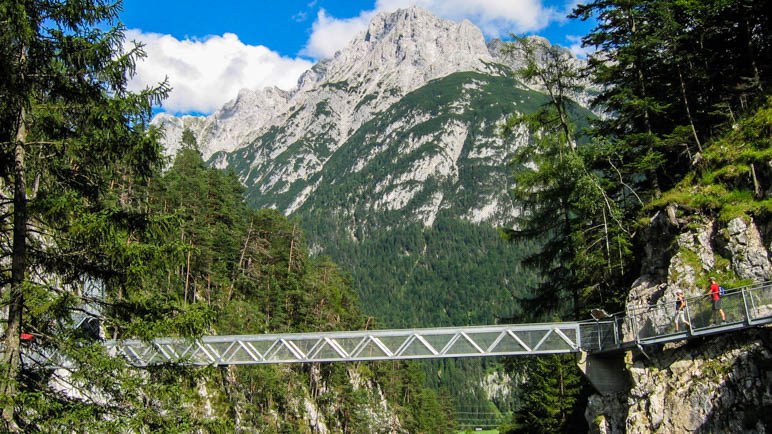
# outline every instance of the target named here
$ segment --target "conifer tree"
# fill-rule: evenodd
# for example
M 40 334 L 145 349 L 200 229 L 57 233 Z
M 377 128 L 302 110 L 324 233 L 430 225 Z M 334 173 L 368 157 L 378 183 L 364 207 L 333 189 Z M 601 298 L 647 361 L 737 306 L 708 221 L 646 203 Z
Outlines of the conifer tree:
M 534 39 L 517 38 L 508 47 L 511 52 L 520 52 L 527 65 L 518 72 L 523 79 L 536 83 L 547 90 L 549 102 L 534 114 L 511 116 L 503 128 L 506 136 L 530 131 L 531 138 L 515 150 L 513 161 L 515 186 L 513 192 L 522 210 L 513 228 L 504 230 L 505 235 L 512 240 L 541 242 L 541 248 L 526 258 L 524 263 L 538 270 L 543 278 L 524 302 L 529 321 L 570 317 L 578 320 L 588 308 L 588 303 L 598 301 L 599 281 L 611 281 L 619 272 L 613 264 L 628 260 L 609 248 L 614 237 L 629 242 L 616 202 L 608 194 L 602 178 L 588 168 L 586 139 L 580 146 L 574 122 L 570 115 L 573 102 L 571 98 L 580 88 L 580 72 L 572 65 L 565 50 Z M 510 432 L 572 432 L 576 427 L 568 419 L 579 398 L 583 378 L 572 362 L 560 357 L 537 358 L 514 368 L 526 378 L 520 409 L 513 418 L 517 429 Z
M 549 96 L 549 101 L 534 114 L 512 115 L 504 126 L 504 134 L 508 136 L 530 132 L 530 139 L 515 150 L 513 160 L 515 185 L 513 193 L 521 210 L 513 228 L 503 230 L 508 239 L 542 242 L 541 249 L 527 257 L 524 262 L 538 270 L 544 278 L 526 303 L 529 311 L 549 317 L 555 315 L 562 316 L 570 312 L 576 320 L 585 312 L 588 300 L 599 300 L 597 278 L 609 282 L 618 271 L 620 263 L 624 263 L 629 236 L 614 198 L 609 195 L 604 181 L 597 172 L 590 170 L 587 162 L 588 146 L 578 146 L 577 131 L 571 113 L 575 103 L 570 99 L 581 87 L 580 72 L 572 65 L 566 49 L 529 38 L 518 38 L 507 46 L 509 52 L 519 52 L 527 64 L 517 72 L 521 77 L 544 88 Z M 589 271 L 599 269 L 604 271 L 600 274 Z M 621 253 L 615 248 L 623 246 Z
M 772 62 L 772 40 L 769 16 L 764 2 L 748 0 L 711 0 L 697 1 L 651 0 L 636 2 L 621 0 L 598 0 L 577 6 L 572 16 L 582 19 L 596 18 L 597 25 L 584 39 L 585 45 L 598 50 L 589 60 L 592 76 L 602 90 L 594 102 L 597 108 L 606 111 L 609 116 L 598 123 L 596 135 L 604 137 L 612 147 L 603 162 L 612 161 L 616 170 L 644 200 L 657 196 L 677 183 L 695 164 L 699 165 L 706 141 L 718 136 L 737 120 L 763 103 L 769 91 Z
M 586 426 L 581 417 L 576 417 L 579 399 L 583 383 L 573 356 L 569 355 L 554 355 L 533 358 L 524 363 L 528 367 L 525 381 L 520 388 L 521 403 L 514 415 L 514 426 L 506 431 L 510 434 L 521 433 L 570 433 L 586 431 Z
M 89 1 L 7 1 L 0 2 L 0 185 L 1 294 L 8 319 L 3 330 L 0 387 L 3 431 L 69 432 L 74 430 L 121 431 L 131 429 L 159 431 L 190 428 L 183 403 L 188 396 L 177 387 L 184 377 L 134 376 L 122 359 L 107 357 L 96 337 L 150 337 L 160 334 L 201 333 L 209 321 L 206 309 L 184 309 L 172 298 L 154 292 L 150 270 L 166 267 L 168 245 L 158 236 L 164 225 L 145 212 L 144 195 L 146 181 L 161 165 L 157 133 L 148 127 L 152 104 L 158 103 L 169 91 L 165 83 L 138 93 L 127 92 L 127 81 L 143 51 L 138 46 L 124 50 L 123 27 L 116 22 L 121 2 Z M 144 405 L 148 393 L 156 398 L 154 404 L 172 398 L 181 411 L 171 418 L 163 418 L 156 405 Z M 33 340 L 21 341 L 22 332 Z

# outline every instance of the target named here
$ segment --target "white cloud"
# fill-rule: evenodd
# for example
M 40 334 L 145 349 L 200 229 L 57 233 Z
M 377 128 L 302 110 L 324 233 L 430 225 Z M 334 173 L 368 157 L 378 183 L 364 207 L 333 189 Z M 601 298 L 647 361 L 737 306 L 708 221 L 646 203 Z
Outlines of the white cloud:
M 300 11 L 294 15 L 293 14 L 292 19 L 297 22 L 303 22 L 307 20 L 308 16 L 308 12 L 304 11 Z
M 136 90 L 161 82 L 167 75 L 173 90 L 163 105 L 164 110 L 174 113 L 211 113 L 236 96 L 241 88 L 256 89 L 274 85 L 286 90 L 292 89 L 303 72 L 312 66 L 312 62 L 301 58 L 284 57 L 264 46 L 245 45 L 235 34 L 229 33 L 201 38 L 179 40 L 169 35 L 142 32 L 138 30 L 126 31 L 127 41 L 135 40 L 144 43 L 148 57 L 138 63 L 136 76 L 131 80 L 130 89 Z M 423 8 L 440 17 L 457 21 L 467 19 L 481 28 L 487 37 L 499 37 L 514 33 L 536 32 L 553 22 L 562 20 L 565 12 L 544 5 L 543 0 L 376 0 L 374 10 L 366 10 L 351 18 L 337 18 L 320 9 L 312 26 L 310 37 L 299 55 L 315 59 L 328 58 L 341 49 L 358 33 L 365 30 L 373 16 L 379 12 L 390 12 L 413 5 Z M 582 54 L 580 45 L 575 43 L 571 51 Z M 300 20 L 305 19 L 304 12 L 299 12 L 293 19 Z M 568 8 L 579 0 L 567 0 Z M 312 0 L 307 7 L 314 8 L 316 1 Z
M 362 11 L 359 16 L 351 18 L 340 19 L 329 16 L 324 9 L 320 9 L 317 15 L 317 19 L 313 24 L 310 38 L 300 54 L 318 59 L 332 57 L 335 53 L 342 48 L 361 31 L 366 29 L 375 12 L 373 11 Z
M 357 17 L 340 19 L 331 16 L 321 9 L 312 28 L 312 33 L 306 46 L 301 54 L 316 58 L 325 58 L 332 57 L 336 51 L 341 49 L 359 32 L 365 30 L 373 15 L 378 12 L 392 12 L 397 9 L 409 7 L 413 5 L 423 8 L 440 17 L 457 21 L 467 19 L 479 27 L 487 37 L 502 37 L 514 32 L 518 34 L 537 31 L 544 28 L 552 22 L 563 20 L 565 12 L 544 5 L 542 0 L 377 0 L 373 11 L 363 11 Z
M 582 44 L 582 37 L 574 35 L 566 35 L 566 39 L 570 42 L 570 46 L 568 48 L 574 56 L 580 58 L 585 59 L 596 51 L 596 47 L 584 47 Z
M 167 75 L 172 89 L 170 97 L 162 103 L 165 110 L 174 113 L 211 113 L 236 96 L 241 88 L 259 89 L 268 86 L 275 86 L 287 90 L 295 86 L 300 75 L 312 66 L 311 62 L 302 59 L 283 57 L 263 46 L 253 46 L 242 43 L 236 34 L 228 33 L 221 36 L 209 36 L 205 38 L 179 40 L 169 35 L 146 33 L 136 30 L 128 30 L 126 34 L 126 41 L 144 42 L 147 58 L 138 62 L 136 74 L 130 82 L 130 89 L 137 90 L 161 82 Z
M 511 32 L 518 33 L 532 32 L 544 28 L 552 21 L 559 19 L 560 13 L 553 8 L 544 6 L 542 0 L 377 0 L 376 8 L 381 11 L 389 11 L 414 5 L 425 9 L 441 17 L 454 20 L 468 19 L 482 29 L 484 34 L 489 37 L 498 37 L 507 35 Z

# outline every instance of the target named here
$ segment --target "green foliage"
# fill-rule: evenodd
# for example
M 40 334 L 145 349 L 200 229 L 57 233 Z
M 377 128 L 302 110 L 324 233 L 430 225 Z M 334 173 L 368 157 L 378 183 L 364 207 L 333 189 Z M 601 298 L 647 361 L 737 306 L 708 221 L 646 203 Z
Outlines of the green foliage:
M 575 68 L 569 67 L 570 55 L 565 49 L 555 45 L 549 46 L 540 40 L 514 36 L 515 41 L 504 46 L 504 53 L 511 55 L 519 51 L 527 63 L 515 73 L 526 82 L 536 82 L 545 89 L 549 97 L 547 103 L 534 112 L 517 116 L 510 117 L 504 127 L 506 133 L 510 133 L 515 124 L 524 124 L 531 131 L 543 130 L 561 134 L 565 145 L 569 148 L 575 148 L 575 127 L 569 113 L 572 103 L 570 96 L 582 90 L 580 72 Z
M 537 40 L 519 38 L 507 46 L 508 52 L 521 52 L 527 64 L 518 73 L 527 80 L 535 80 L 546 89 L 551 98 L 533 113 L 511 115 L 503 128 L 503 133 L 510 137 L 518 127 L 526 127 L 531 133 L 530 140 L 515 150 L 512 163 L 515 183 L 513 196 L 521 211 L 512 228 L 502 231 L 509 240 L 541 242 L 539 250 L 527 256 L 523 263 L 539 271 L 542 277 L 540 284 L 524 301 L 533 319 L 556 316 L 561 317 L 571 312 L 575 319 L 582 318 L 591 303 L 613 303 L 613 294 L 610 290 L 619 279 L 630 256 L 630 231 L 622 219 L 622 210 L 607 191 L 607 180 L 589 168 L 595 143 L 577 144 L 575 123 L 572 118 L 570 94 L 578 89 L 579 72 L 566 61 L 566 54 L 558 46 L 549 46 Z
M 345 229 L 340 228 L 341 222 L 323 214 L 303 219 L 310 235 L 314 234 L 313 243 L 326 247 L 325 252 L 344 268 L 351 271 L 353 278 L 352 286 L 358 290 L 363 311 L 377 320 L 368 327 L 387 328 L 491 324 L 502 318 L 522 317 L 523 313 L 516 299 L 524 296 L 537 281 L 533 273 L 521 265 L 522 250 L 529 245 L 518 246 L 502 241 L 495 229 L 463 221 L 441 214 L 430 229 L 418 224 L 406 225 L 372 235 L 358 242 L 350 240 Z M 425 382 L 441 395 L 446 394 L 458 409 L 485 406 L 487 401 L 478 383 L 488 366 L 496 363 L 480 359 L 465 360 L 446 360 L 418 363 L 424 370 Z M 504 409 L 511 404 L 502 401 Z
M 544 239 L 544 249 L 536 262 L 549 270 L 544 287 L 564 287 L 567 274 L 585 289 L 575 295 L 577 302 L 594 285 L 612 285 L 611 300 L 623 300 L 625 281 L 641 274 L 631 252 L 645 248 L 634 244 L 632 235 L 637 224 L 646 225 L 643 215 L 675 204 L 683 213 L 712 214 L 725 221 L 738 217 L 753 217 L 768 221 L 769 199 L 770 116 L 768 96 L 771 46 L 768 16 L 760 3 L 741 0 L 692 1 L 666 0 L 636 2 L 596 0 L 576 7 L 574 15 L 583 19 L 596 18 L 597 25 L 583 41 L 600 50 L 590 61 L 590 73 L 601 89 L 594 106 L 610 115 L 596 121 L 591 140 L 578 148 L 574 166 L 567 157 L 571 137 L 563 131 L 549 131 L 550 115 L 520 116 L 513 120 L 545 129 L 545 135 L 521 155 L 516 168 L 517 198 L 525 199 L 526 209 L 519 234 L 528 239 Z M 561 370 L 554 366 L 547 369 L 537 364 L 526 368 L 528 390 L 512 431 L 557 432 L 571 430 L 555 396 L 554 373 Z M 541 221 L 550 214 L 560 216 L 562 221 L 552 226 Z M 605 244 L 605 255 L 592 252 L 592 247 Z M 532 77 L 535 66 L 529 65 L 523 72 Z M 566 174 L 576 180 L 573 185 L 561 177 Z M 726 267 L 725 261 L 715 267 L 721 273 Z M 603 223 L 590 215 L 601 212 Z M 586 270 L 600 270 L 606 267 L 610 272 L 599 273 Z M 611 271 L 613 257 L 619 268 Z M 604 227 L 603 236 L 592 231 Z
M 183 131 L 180 143 L 182 149 L 192 149 L 196 151 L 200 150 L 196 139 L 193 133 L 190 129 L 186 128 Z
M 211 314 L 205 306 L 188 304 L 173 295 L 158 296 L 155 291 L 155 270 L 165 268 L 174 246 L 164 242 L 166 217 L 147 212 L 147 183 L 162 165 L 157 131 L 149 127 L 152 107 L 169 91 L 165 84 L 135 94 L 127 91 L 127 83 L 142 52 L 139 46 L 123 50 L 123 28 L 115 22 L 121 3 L 48 1 L 14 2 L 0 2 L 0 98 L 0 190 L 3 194 L 0 243 L 3 268 L 0 275 L 0 290 L 8 315 L 3 332 L 2 391 L 4 431 L 92 431 L 96 432 L 196 430 L 198 425 L 187 403 L 193 398 L 185 386 L 195 373 L 163 366 L 140 375 L 124 361 L 106 356 L 92 334 L 119 338 L 202 333 L 211 324 Z M 67 368 L 56 369 L 31 357 L 20 363 L 20 353 L 35 353 L 54 356 Z M 34 334 L 34 342 L 19 344 L 21 331 Z M 160 417 L 173 407 L 174 417 Z
M 768 198 L 765 189 L 772 179 L 772 174 L 767 163 L 772 157 L 772 142 L 769 125 L 772 120 L 772 99 L 768 99 L 756 112 L 740 120 L 735 127 L 724 136 L 710 143 L 705 149 L 704 160 L 695 172 L 689 173 L 674 188 L 647 204 L 646 209 L 658 209 L 673 203 L 689 209 L 697 209 L 717 215 L 724 222 L 739 217 L 762 217 L 769 216 L 772 209 L 772 200 Z
M 149 128 L 150 106 L 166 93 L 165 85 L 136 95 L 126 92 L 126 81 L 140 50 L 122 53 L 122 28 L 109 29 L 121 4 L 33 2 L 17 5 L 3 1 L 0 39 L 2 107 L 0 113 L 1 191 L 11 199 L 2 203 L 2 253 L 13 269 L 1 271 L 3 302 L 11 306 L 4 336 L 2 398 L 4 429 L 9 431 L 178 432 L 233 432 L 233 412 L 247 410 L 243 425 L 275 432 L 294 432 L 306 422 L 290 414 L 309 383 L 302 367 L 235 368 L 229 377 L 216 370 L 166 366 L 135 369 L 120 358 L 108 356 L 91 332 L 114 338 L 151 339 L 160 336 L 195 336 L 205 333 L 249 333 L 363 328 L 364 323 L 350 278 L 328 259 L 310 257 L 299 224 L 272 210 L 247 210 L 240 181 L 232 174 L 206 168 L 190 131 L 184 133 L 181 148 L 171 167 L 160 176 L 162 160 L 155 130 Z M 370 425 L 367 401 L 373 394 L 355 387 L 341 365 L 323 380 L 336 396 L 330 412 L 337 412 L 343 432 L 365 432 Z M 437 412 L 434 396 L 403 406 L 421 432 Z M 55 370 L 32 359 L 20 366 L 21 344 L 60 358 L 68 368 Z M 221 413 L 213 419 L 201 413 L 200 408 L 211 402 Z M 34 343 L 19 343 L 21 330 L 35 334 Z M 385 377 L 402 375 L 400 366 L 384 370 Z M 98 324 L 93 330 L 75 325 Z M 204 384 L 208 395 L 199 394 Z
M 524 369 L 525 381 L 519 389 L 520 405 L 513 417 L 512 425 L 506 429 L 505 433 L 563 433 L 586 432 L 587 427 L 582 415 L 580 403 L 581 396 L 586 396 L 588 386 L 580 373 L 573 355 L 555 355 L 528 359 L 515 364 Z
M 519 265 L 519 249 L 500 240 L 495 230 L 440 215 L 431 229 L 418 224 L 412 224 L 373 236 L 360 242 L 353 242 L 345 238 L 345 233 L 328 220 L 320 217 L 306 224 L 319 240 L 330 241 L 327 245 L 336 247 L 326 249 L 333 259 L 350 270 L 355 279 L 355 287 L 359 288 L 364 311 L 377 318 L 386 327 L 406 327 L 493 323 L 497 316 L 509 317 L 518 313 L 518 306 L 512 302 L 515 297 L 523 294 L 527 286 L 534 283 L 533 277 Z
M 250 210 L 241 197 L 242 188 L 232 174 L 205 167 L 200 154 L 194 150 L 184 149 L 176 157 L 174 163 L 165 174 L 154 182 L 151 207 L 176 216 L 166 233 L 169 243 L 182 239 L 182 248 L 175 251 L 174 267 L 165 269 L 157 278 L 162 292 L 170 293 L 187 302 L 204 303 L 214 311 L 213 331 L 219 334 L 242 334 L 274 332 L 321 331 L 361 329 L 366 326 L 353 287 L 353 279 L 327 257 L 310 257 L 299 222 L 288 219 L 275 210 Z M 242 426 L 259 427 L 267 432 L 294 432 L 305 429 L 307 422 L 295 413 L 296 402 L 308 394 L 315 397 L 325 414 L 334 415 L 333 422 L 341 432 L 367 432 L 372 427 L 371 408 L 378 405 L 367 387 L 355 387 L 347 365 L 331 364 L 316 366 L 245 366 L 234 368 L 220 378 L 207 376 L 216 389 L 222 386 L 228 393 L 219 399 L 221 415 L 239 411 Z M 399 414 L 411 420 L 417 431 L 442 432 L 430 429 L 429 420 L 447 420 L 447 412 L 436 418 L 436 397 L 423 395 L 422 384 L 411 383 L 411 393 L 420 394 L 425 399 L 397 405 Z M 377 374 L 368 371 L 358 373 L 363 380 L 398 379 L 411 374 L 401 365 L 382 367 Z M 386 393 L 389 402 L 399 402 L 400 393 Z
M 383 392 L 396 407 L 404 428 L 411 432 L 421 432 L 441 434 L 453 431 L 455 427 L 455 419 L 449 416 L 453 413 L 451 398 L 447 395 L 425 387 L 426 382 L 423 364 L 419 362 L 384 362 L 373 364 L 373 372 L 376 377 L 385 379 L 380 382 Z
M 596 47 L 604 54 L 590 59 L 593 76 L 603 89 L 595 103 L 613 116 L 598 124 L 598 133 L 619 141 L 614 163 L 643 195 L 654 197 L 673 186 L 689 171 L 696 154 L 703 152 L 705 142 L 718 137 L 741 116 L 764 102 L 764 89 L 769 89 L 771 61 L 769 19 L 762 3 L 745 0 L 714 0 L 700 1 L 658 0 L 633 3 L 622 1 L 593 1 L 577 7 L 573 15 L 582 19 L 597 18 L 597 25 L 584 39 L 585 44 Z

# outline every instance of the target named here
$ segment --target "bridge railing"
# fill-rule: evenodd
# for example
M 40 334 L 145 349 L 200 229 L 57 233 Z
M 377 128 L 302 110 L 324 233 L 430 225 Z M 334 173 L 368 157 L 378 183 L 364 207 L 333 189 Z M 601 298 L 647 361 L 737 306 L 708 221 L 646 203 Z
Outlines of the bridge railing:
M 581 348 L 585 351 L 594 352 L 620 348 L 623 327 L 626 318 L 622 315 L 612 315 L 607 319 L 592 321 L 587 321 L 580 323 Z
M 123 356 L 139 367 L 159 363 L 186 363 L 198 365 L 223 365 L 273 363 L 427 359 L 432 358 L 554 354 L 560 353 L 613 351 L 637 345 L 679 340 L 692 336 L 718 333 L 746 327 L 772 323 L 772 282 L 764 282 L 730 290 L 720 301 L 727 321 L 723 323 L 719 312 L 713 310 L 712 300 L 707 294 L 687 298 L 686 318 L 692 327 L 684 325 L 675 330 L 675 299 L 667 296 L 654 305 L 629 306 L 626 312 L 606 316 L 602 319 L 579 322 L 431 328 L 423 329 L 353 331 L 221 336 L 205 336 L 199 339 L 161 338 L 149 342 L 136 340 L 103 341 L 110 353 Z M 25 352 L 27 359 L 39 354 L 42 361 L 51 360 L 52 355 L 46 352 L 46 348 L 33 344 Z
M 751 285 L 745 288 L 743 302 L 748 313 L 748 317 L 751 324 L 754 324 L 759 321 L 772 317 L 772 283 L 766 281 L 766 283 Z
M 676 313 L 675 298 L 664 297 L 656 304 L 648 305 L 628 306 L 627 311 L 599 321 L 582 323 L 580 327 L 582 348 L 587 351 L 610 351 L 642 343 L 675 340 L 684 336 L 706 334 L 726 329 L 772 323 L 772 282 L 764 282 L 731 289 L 720 299 L 720 307 L 724 315 L 714 306 L 711 294 L 702 294 L 686 298 L 685 317 L 690 326 L 681 323 L 676 331 Z

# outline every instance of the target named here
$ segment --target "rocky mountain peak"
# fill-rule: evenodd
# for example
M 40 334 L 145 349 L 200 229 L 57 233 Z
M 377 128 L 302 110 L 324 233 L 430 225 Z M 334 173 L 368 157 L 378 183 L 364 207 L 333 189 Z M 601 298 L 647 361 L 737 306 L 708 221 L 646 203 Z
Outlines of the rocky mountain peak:
M 410 91 L 432 79 L 454 72 L 468 70 L 481 70 L 485 68 L 484 62 L 492 61 L 481 31 L 468 21 L 455 22 L 438 18 L 417 6 L 389 13 L 379 13 L 372 20 L 367 30 L 357 36 L 326 65 L 325 80 L 333 82 L 343 81 L 398 88 L 403 91 Z
M 232 152 L 239 144 L 247 143 L 251 137 L 265 125 L 275 122 L 274 116 L 285 111 L 291 93 L 275 87 L 267 87 L 259 90 L 242 89 L 234 100 L 230 101 L 213 114 L 207 117 L 188 116 L 176 117 L 161 113 L 153 120 L 153 124 L 160 126 L 165 134 L 165 146 L 167 153 L 173 155 L 179 147 L 179 142 L 183 132 L 186 128 L 191 130 L 195 135 L 202 154 L 206 157 L 218 151 Z
M 255 206 L 276 208 L 288 214 L 331 206 L 344 195 L 343 190 L 358 191 L 349 202 L 377 213 L 400 212 L 430 227 L 441 211 L 450 209 L 470 222 L 506 222 L 515 212 L 507 195 L 506 161 L 512 149 L 505 146 L 497 125 L 515 110 L 532 111 L 546 99 L 535 83 L 523 84 L 511 72 L 524 60 L 503 54 L 500 42 L 486 43 L 481 31 L 468 21 L 456 22 L 439 18 L 422 9 L 414 7 L 376 15 L 368 26 L 333 57 L 319 62 L 300 77 L 297 87 L 288 92 L 273 88 L 241 91 L 237 97 L 206 118 L 158 116 L 156 123 L 164 126 L 168 150 L 177 148 L 184 127 L 192 130 L 205 157 L 212 166 L 234 169 L 247 190 L 247 199 Z M 368 219 L 360 218 L 355 225 L 367 226 Z M 517 140 L 527 140 L 525 132 Z
M 472 222 L 505 222 L 514 212 L 504 187 L 492 187 L 493 178 L 509 183 L 505 167 L 511 149 L 504 147 L 497 125 L 515 110 L 532 111 L 546 98 L 535 84 L 522 85 L 511 72 L 524 61 L 502 53 L 500 41 L 486 42 L 480 29 L 468 21 L 456 22 L 439 18 L 420 8 L 412 7 L 374 16 L 369 25 L 334 56 L 317 63 L 300 77 L 297 87 L 288 92 L 273 88 L 240 91 L 238 97 L 207 118 L 159 116 L 156 121 L 166 132 L 167 149 L 176 149 L 184 128 L 191 128 L 205 157 L 212 166 L 234 169 L 247 190 L 247 199 L 255 206 L 276 208 L 288 214 L 320 207 L 316 198 L 329 193 L 330 198 L 318 200 L 330 206 L 342 196 L 342 189 L 359 191 L 353 201 L 375 212 L 403 212 L 431 227 L 440 211 L 453 208 L 453 212 Z M 367 225 L 367 219 L 359 219 L 357 225 Z M 340 190 L 334 194 L 327 191 L 332 186 Z M 354 175 L 362 180 L 351 184 Z M 528 138 L 522 133 L 517 140 Z
M 256 90 L 242 90 L 237 97 L 206 118 L 159 116 L 153 121 L 166 132 L 165 146 L 171 155 L 177 148 L 183 130 L 188 127 L 195 134 L 205 159 L 219 151 L 229 152 L 244 146 L 271 126 L 284 125 L 291 119 L 294 131 L 311 131 L 319 119 L 314 113 L 318 110 L 329 108 L 336 126 L 329 134 L 339 144 L 361 125 L 408 93 L 435 79 L 460 71 L 487 71 L 487 64 L 493 61 L 481 31 L 468 21 L 455 22 L 438 18 L 417 6 L 388 13 L 380 13 L 375 16 L 366 30 L 362 32 L 332 58 L 320 61 L 300 77 L 296 88 L 288 92 L 275 88 Z M 299 136 L 285 137 L 289 141 L 297 140 Z

